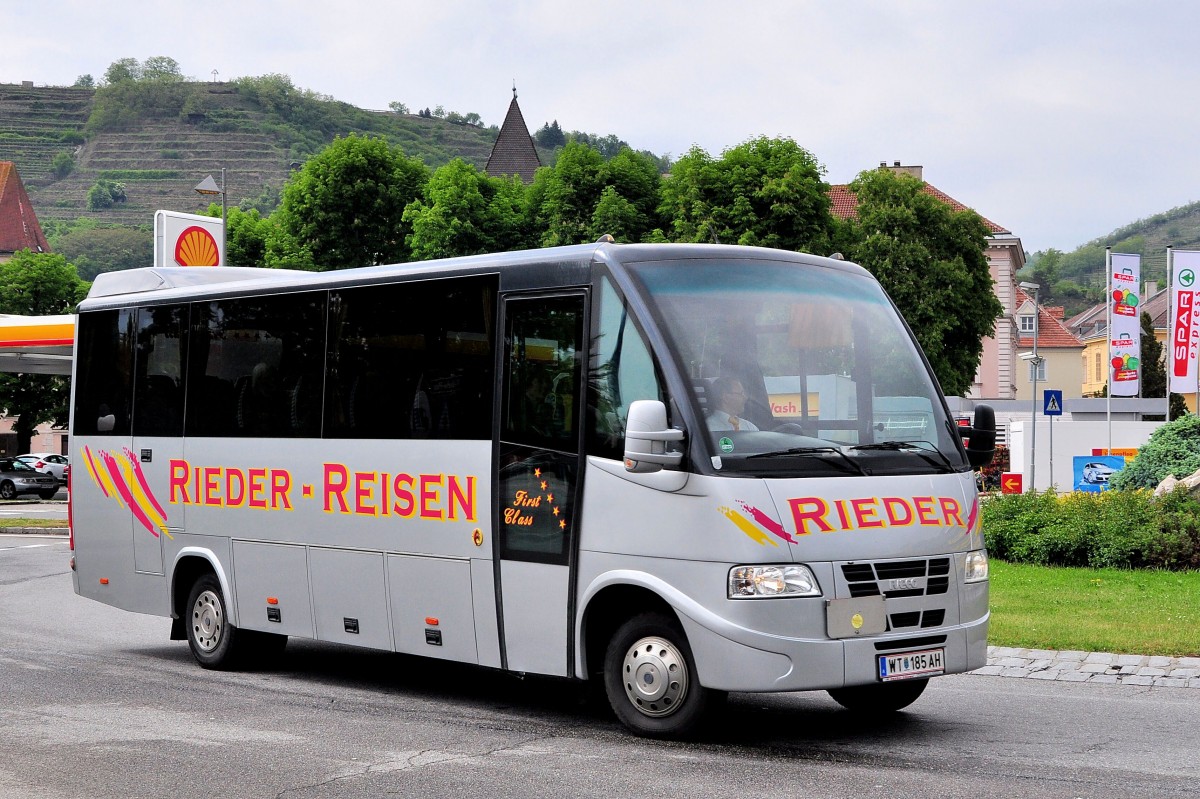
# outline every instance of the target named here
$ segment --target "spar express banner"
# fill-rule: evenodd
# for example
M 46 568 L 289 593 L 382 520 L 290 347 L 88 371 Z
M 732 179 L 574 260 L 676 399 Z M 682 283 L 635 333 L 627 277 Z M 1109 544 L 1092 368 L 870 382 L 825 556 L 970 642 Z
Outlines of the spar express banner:
M 1113 253 L 1111 257 L 1109 309 L 1111 322 L 1109 334 L 1109 356 L 1110 396 L 1135 396 L 1139 394 L 1140 338 L 1140 255 Z
M 1171 393 L 1192 393 L 1197 389 L 1197 360 L 1200 349 L 1200 328 L 1197 324 L 1196 315 L 1200 301 L 1200 251 L 1174 251 L 1171 279 L 1171 312 L 1168 374 Z

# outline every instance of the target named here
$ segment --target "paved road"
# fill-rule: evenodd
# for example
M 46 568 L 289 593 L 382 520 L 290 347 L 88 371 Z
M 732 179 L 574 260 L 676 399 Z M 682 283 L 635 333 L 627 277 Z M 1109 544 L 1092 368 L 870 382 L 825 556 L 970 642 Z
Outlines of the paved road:
M 659 744 L 630 737 L 575 685 L 389 654 L 301 642 L 290 642 L 285 660 L 276 669 L 237 673 L 204 672 L 192 662 L 185 643 L 167 641 L 168 620 L 118 611 L 72 594 L 65 540 L 30 536 L 0 536 L 0 752 L 0 797 L 122 797 L 419 797 L 689 797 L 731 796 L 1035 798 L 1192 797 L 1200 780 L 1200 694 L 1187 688 L 959 675 L 936 680 L 910 711 L 883 721 L 865 721 L 843 712 L 824 694 L 735 695 L 699 741 Z

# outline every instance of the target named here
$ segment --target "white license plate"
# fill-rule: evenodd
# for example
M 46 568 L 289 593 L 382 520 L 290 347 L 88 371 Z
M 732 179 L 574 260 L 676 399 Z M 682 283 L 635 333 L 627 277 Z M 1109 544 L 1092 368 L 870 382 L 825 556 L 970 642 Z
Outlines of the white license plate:
M 879 676 L 882 681 L 888 681 L 935 675 L 943 673 L 945 668 L 943 648 L 913 652 L 878 656 L 878 666 Z

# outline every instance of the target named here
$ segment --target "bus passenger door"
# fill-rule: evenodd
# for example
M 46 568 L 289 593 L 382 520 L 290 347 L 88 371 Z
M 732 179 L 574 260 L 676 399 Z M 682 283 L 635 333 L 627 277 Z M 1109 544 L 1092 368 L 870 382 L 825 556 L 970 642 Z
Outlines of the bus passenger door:
M 582 471 L 579 418 L 583 411 L 585 303 L 585 292 L 511 296 L 503 301 L 504 329 L 503 378 L 499 397 L 499 455 L 496 491 L 499 557 L 497 569 L 499 611 L 503 642 L 503 664 L 509 670 L 565 676 L 571 674 L 573 645 L 573 569 L 576 559 L 578 491 Z

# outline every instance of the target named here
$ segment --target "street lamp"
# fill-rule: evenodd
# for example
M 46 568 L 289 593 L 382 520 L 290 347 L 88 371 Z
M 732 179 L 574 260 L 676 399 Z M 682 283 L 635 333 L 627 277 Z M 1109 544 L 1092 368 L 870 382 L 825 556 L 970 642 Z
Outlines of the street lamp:
M 228 265 L 226 259 L 227 215 L 226 190 L 226 169 L 221 167 L 221 184 L 219 188 L 211 174 L 193 189 L 198 193 L 211 196 L 220 195 L 222 206 L 222 238 L 220 258 L 220 266 Z
M 1019 287 L 1028 293 L 1032 292 L 1034 305 L 1033 328 L 1033 353 L 1022 353 L 1019 357 L 1023 360 L 1029 361 L 1032 366 L 1032 419 L 1031 442 L 1030 487 L 1036 492 L 1036 423 L 1038 404 L 1037 392 L 1038 374 L 1042 360 L 1038 354 L 1038 326 L 1040 312 L 1038 301 L 1040 289 L 1039 284 L 1031 282 L 1020 282 Z

